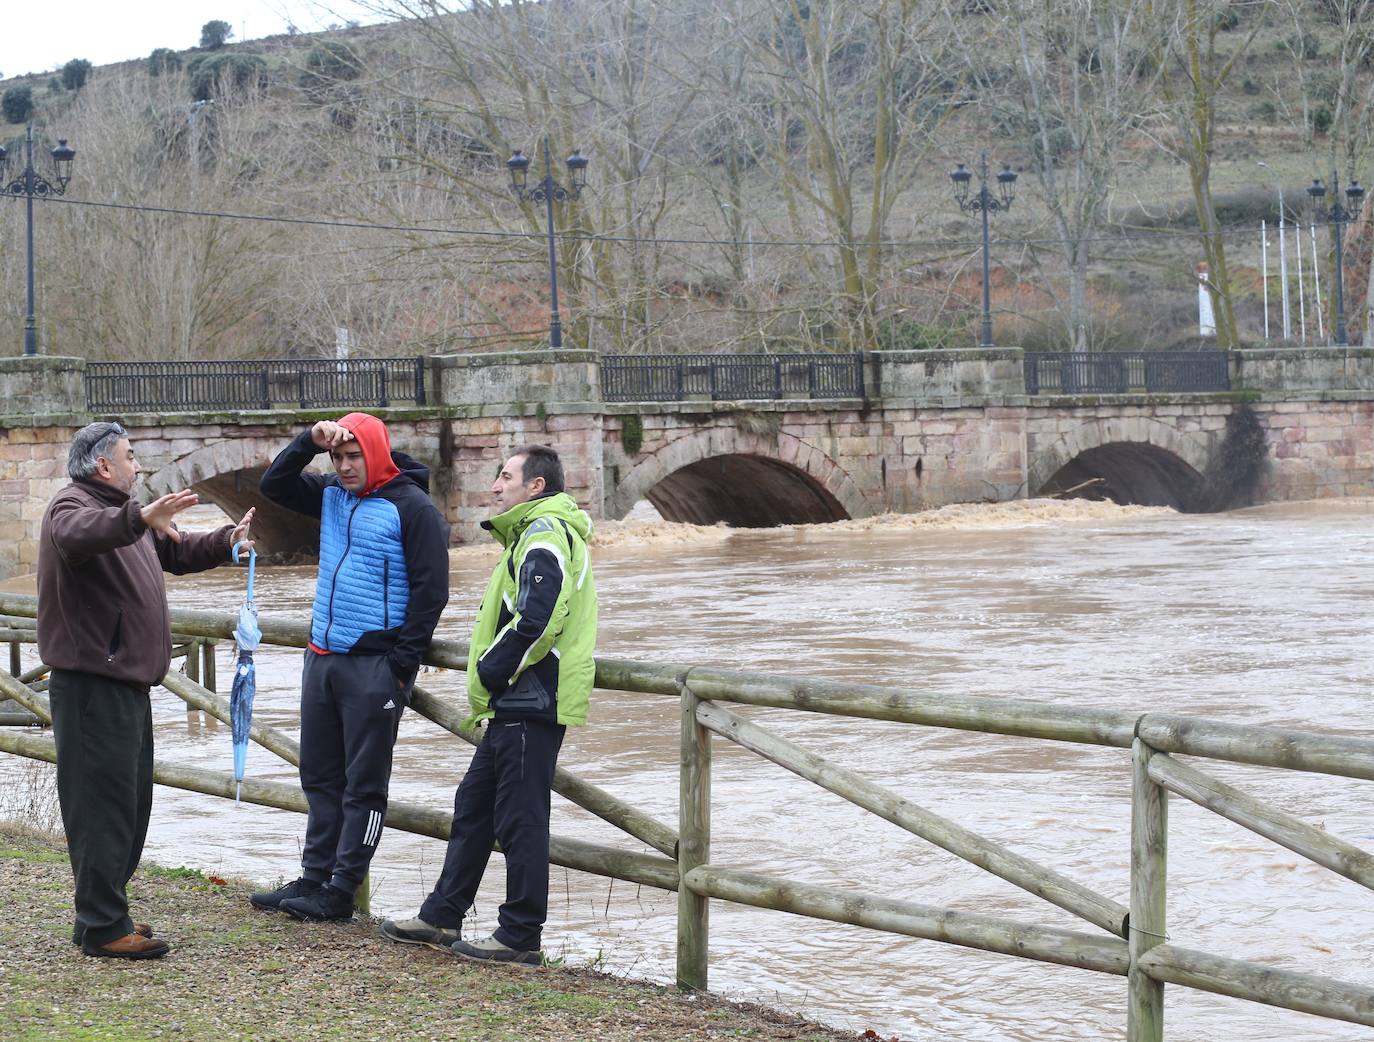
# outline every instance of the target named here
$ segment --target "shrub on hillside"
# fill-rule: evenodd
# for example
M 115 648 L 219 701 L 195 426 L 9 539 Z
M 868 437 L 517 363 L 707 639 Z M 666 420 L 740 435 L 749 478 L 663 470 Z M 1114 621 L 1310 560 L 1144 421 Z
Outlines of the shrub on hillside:
M 6 90 L 0 100 L 0 109 L 9 123 L 25 123 L 33 113 L 35 107 L 31 87 L 13 87 Z
M 249 93 L 260 93 L 266 90 L 269 81 L 266 63 L 260 56 L 238 53 L 223 53 L 215 55 L 200 55 L 192 59 L 187 66 L 192 98 L 199 101 L 209 100 L 222 94 L 228 89 Z
M 180 70 L 182 66 L 182 61 L 178 52 L 170 48 L 160 47 L 152 51 L 146 61 L 147 68 L 149 75 L 155 77 Z
M 82 59 L 72 59 L 63 66 L 61 72 L 62 83 L 65 88 L 71 90 L 78 90 L 85 86 L 92 68 L 92 62 Z

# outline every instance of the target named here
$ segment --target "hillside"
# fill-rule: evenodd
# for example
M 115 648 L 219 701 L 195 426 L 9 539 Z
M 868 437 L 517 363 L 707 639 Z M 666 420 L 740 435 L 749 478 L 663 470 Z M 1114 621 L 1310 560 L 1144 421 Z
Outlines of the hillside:
M 96 359 L 333 355 L 342 339 L 354 353 L 400 355 L 540 344 L 547 334 L 548 298 L 543 206 L 512 199 L 504 161 L 517 147 L 532 157 L 531 184 L 541 176 L 540 136 L 552 137 L 557 178 L 574 147 L 591 159 L 582 198 L 559 206 L 559 289 L 569 341 L 611 351 L 799 350 L 972 345 L 981 283 L 978 220 L 956 207 L 948 174 L 956 162 L 1008 162 L 1020 172 L 1011 209 L 991 218 L 996 341 L 1033 347 L 1160 348 L 1197 344 L 1195 265 L 1204 258 L 1190 137 L 1189 45 L 1218 81 L 1204 177 L 1215 217 L 1240 341 L 1264 337 L 1259 221 L 1277 221 L 1277 183 L 1295 220 L 1312 177 L 1363 166 L 1374 121 L 1371 99 L 1374 0 L 1206 2 L 1192 33 L 1155 21 L 1169 5 L 1055 0 L 1048 4 L 882 0 L 792 6 L 753 0 L 569 0 L 476 7 L 462 15 L 251 41 L 213 52 L 190 50 L 94 69 L 78 91 L 47 74 L 0 82 L 0 91 L 29 88 L 44 152 L 61 135 L 79 151 L 68 195 L 39 207 L 37 241 L 42 349 Z M 19 351 L 23 316 L 22 205 L 13 198 L 0 212 L 4 298 L 0 342 Z M 1323 307 L 1330 310 L 1330 235 L 1303 236 L 1304 322 L 1314 328 L 1313 257 L 1323 269 Z M 1347 294 L 1353 336 L 1362 328 L 1368 249 L 1359 239 Z M 1270 336 L 1278 336 L 1277 238 L 1270 230 Z M 0 125 L 12 158 L 22 153 L 21 124 Z

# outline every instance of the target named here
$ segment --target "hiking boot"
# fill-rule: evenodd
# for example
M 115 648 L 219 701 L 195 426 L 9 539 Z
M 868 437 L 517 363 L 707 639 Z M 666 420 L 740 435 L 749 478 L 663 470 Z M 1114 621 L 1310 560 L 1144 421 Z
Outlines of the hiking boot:
M 254 893 L 250 898 L 251 904 L 260 909 L 272 911 L 279 910 L 284 900 L 309 896 L 317 893 L 325 884 L 302 877 L 285 885 L 274 891 Z
M 153 937 L 153 931 L 151 926 L 146 923 L 133 923 L 133 931 L 136 935 L 147 938 Z M 74 930 L 72 941 L 73 945 L 80 947 L 83 942 L 81 937 L 77 935 Z
M 162 957 L 170 950 L 167 942 L 133 933 L 101 945 L 83 942 L 81 946 L 83 953 L 89 956 L 128 959 L 149 959 Z
M 380 927 L 381 935 L 393 941 L 410 944 L 425 945 L 441 950 L 449 950 L 454 943 L 460 939 L 460 929 L 434 926 L 418 917 L 400 921 L 384 920 Z
M 529 951 L 513 949 L 500 942 L 494 936 L 471 941 L 456 940 L 449 948 L 456 955 L 470 960 L 509 963 L 520 965 L 537 966 L 542 964 L 542 952 L 538 950 Z
M 279 907 L 297 919 L 304 921 L 351 921 L 354 915 L 353 895 L 325 884 L 312 894 L 281 900 Z

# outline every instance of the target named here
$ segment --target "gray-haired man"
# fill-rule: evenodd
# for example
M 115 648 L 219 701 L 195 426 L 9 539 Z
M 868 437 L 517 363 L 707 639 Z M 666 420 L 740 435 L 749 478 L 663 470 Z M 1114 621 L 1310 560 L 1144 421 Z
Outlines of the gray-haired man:
M 205 570 L 229 561 L 232 543 L 245 539 L 254 511 L 250 509 L 239 524 L 203 534 L 179 533 L 172 520 L 199 500 L 189 489 L 171 493 L 143 506 L 131 496 L 141 468 L 122 425 L 99 421 L 78 430 L 69 449 L 68 472 L 73 481 L 52 497 L 42 521 L 38 565 L 37 639 L 41 658 L 52 668 L 49 691 L 57 756 L 58 793 L 75 882 L 74 940 L 87 955 L 133 959 L 156 958 L 166 953 L 169 945 L 130 919 L 125 888 L 140 860 L 151 810 L 153 738 L 149 690 L 165 676 L 171 658 L 171 635 L 163 571 L 181 574 Z

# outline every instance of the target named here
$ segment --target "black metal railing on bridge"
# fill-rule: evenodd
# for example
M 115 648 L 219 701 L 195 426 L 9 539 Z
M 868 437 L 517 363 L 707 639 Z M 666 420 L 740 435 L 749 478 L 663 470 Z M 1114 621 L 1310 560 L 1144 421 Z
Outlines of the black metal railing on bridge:
M 1219 351 L 1196 352 L 1027 352 L 1024 356 L 1025 387 L 1028 394 L 1065 394 L 1153 392 L 1194 392 L 1225 391 L 1230 389 L 1227 353 Z
M 191 411 L 226 409 L 323 408 L 346 406 L 373 407 L 425 403 L 425 360 L 421 357 L 383 358 L 235 361 L 88 362 L 85 372 L 88 409 Z
M 605 355 L 600 362 L 602 393 L 605 401 L 678 401 L 696 398 L 711 400 L 864 398 L 863 354 L 721 355 Z

